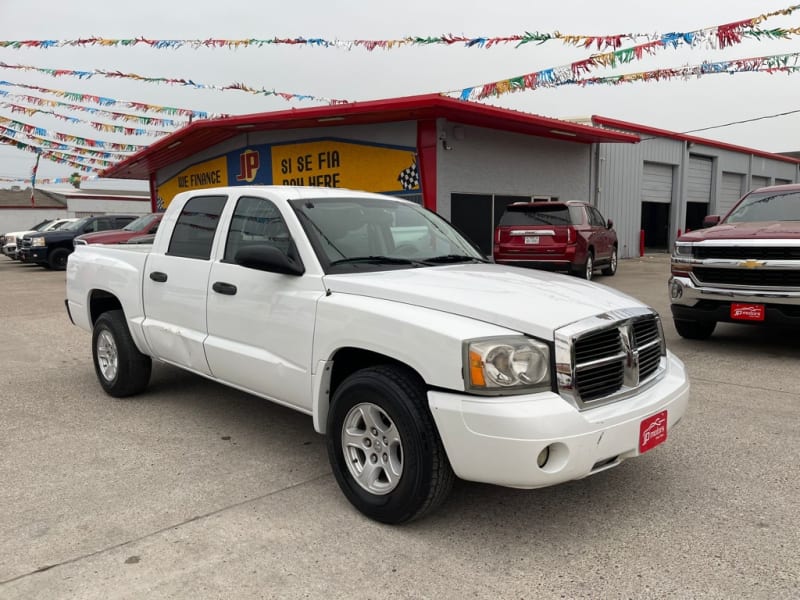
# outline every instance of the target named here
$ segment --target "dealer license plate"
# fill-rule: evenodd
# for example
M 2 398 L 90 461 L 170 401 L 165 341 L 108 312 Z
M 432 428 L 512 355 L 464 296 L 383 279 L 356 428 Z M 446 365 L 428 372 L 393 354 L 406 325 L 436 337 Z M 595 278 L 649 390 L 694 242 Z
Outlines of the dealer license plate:
M 667 439 L 667 412 L 666 410 L 649 417 L 643 420 L 640 424 L 639 449 L 640 454 L 648 451 L 662 443 Z
M 749 321 L 764 321 L 765 317 L 765 309 L 764 305 L 758 304 L 736 303 L 731 303 L 730 315 L 731 319 Z
M 526 245 L 531 244 L 529 245 L 534 245 L 539 243 L 539 236 L 527 236 L 524 238 L 524 242 Z

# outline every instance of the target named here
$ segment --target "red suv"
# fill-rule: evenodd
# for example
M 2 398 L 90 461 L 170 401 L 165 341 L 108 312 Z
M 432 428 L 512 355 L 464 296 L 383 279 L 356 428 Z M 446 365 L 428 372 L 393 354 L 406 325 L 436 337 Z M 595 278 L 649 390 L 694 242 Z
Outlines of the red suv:
M 601 267 L 603 275 L 614 275 L 617 269 L 618 255 L 618 240 L 611 220 L 606 220 L 596 208 L 584 202 L 568 201 L 564 202 L 519 202 L 508 205 L 495 231 L 493 258 L 496 263 L 553 270 L 567 271 L 585 279 L 591 279 L 595 269 Z

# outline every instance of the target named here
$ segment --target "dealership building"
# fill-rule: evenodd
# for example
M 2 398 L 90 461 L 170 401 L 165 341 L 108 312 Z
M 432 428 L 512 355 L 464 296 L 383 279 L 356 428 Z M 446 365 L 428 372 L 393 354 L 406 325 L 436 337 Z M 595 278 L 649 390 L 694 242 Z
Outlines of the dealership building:
M 699 227 L 704 215 L 723 213 L 745 192 L 756 187 L 800 181 L 799 159 L 596 116 L 581 122 L 565 121 L 431 94 L 409 97 L 290 110 L 195 121 L 103 172 L 102 177 L 148 180 L 153 210 L 163 210 L 178 192 L 228 185 L 306 185 L 367 190 L 407 198 L 443 215 L 490 254 L 494 229 L 506 205 L 520 200 L 578 200 L 590 202 L 616 224 L 620 258 L 638 256 L 642 231 L 648 248 L 667 249 L 679 231 Z

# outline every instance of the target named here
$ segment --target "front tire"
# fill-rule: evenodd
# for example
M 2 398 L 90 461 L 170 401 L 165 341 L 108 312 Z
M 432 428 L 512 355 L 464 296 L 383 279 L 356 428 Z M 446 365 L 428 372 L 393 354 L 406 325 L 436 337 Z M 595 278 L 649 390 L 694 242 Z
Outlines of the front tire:
M 716 321 L 702 321 L 682 320 L 674 319 L 673 321 L 678 334 L 682 337 L 687 339 L 702 340 L 709 338 L 715 329 L 716 325 Z
M 92 339 L 94 367 L 99 381 L 105 392 L 114 397 L 127 397 L 141 392 L 147 387 L 151 374 L 152 362 L 150 357 L 140 353 L 131 336 L 122 310 L 113 310 L 102 314 L 97 320 L 94 326 Z
M 50 254 L 48 258 L 47 265 L 50 268 L 54 270 L 64 270 L 66 269 L 69 252 L 66 248 L 55 248 Z
M 602 269 L 602 274 L 607 276 L 611 276 L 615 275 L 617 269 L 618 261 L 618 251 L 617 247 L 612 248 L 612 252 L 608 266 Z
M 427 405 L 426 389 L 423 382 L 413 373 L 401 367 L 385 365 L 363 369 L 349 376 L 337 389 L 332 400 L 327 423 L 327 443 L 329 460 L 338 484 L 350 502 L 366 516 L 386 524 L 400 524 L 423 516 L 443 503 L 452 487 L 454 475 Z

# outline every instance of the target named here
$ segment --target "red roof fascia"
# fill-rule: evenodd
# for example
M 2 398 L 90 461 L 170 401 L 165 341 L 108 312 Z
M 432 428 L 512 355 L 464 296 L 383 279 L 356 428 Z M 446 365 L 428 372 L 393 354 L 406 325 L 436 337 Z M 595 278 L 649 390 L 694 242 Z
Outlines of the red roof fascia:
M 243 133 L 261 131 L 310 128 L 327 126 L 372 124 L 376 123 L 443 118 L 459 123 L 493 129 L 580 143 L 611 142 L 635 143 L 640 140 L 636 135 L 605 130 L 589 126 L 473 102 L 464 101 L 436 94 L 416 96 L 260 113 L 197 121 L 191 123 L 104 171 L 100 176 L 114 178 L 148 179 L 151 173 Z
M 674 132 L 638 124 L 596 115 L 592 115 L 591 120 L 596 125 L 631 131 L 641 134 L 650 135 L 714 147 L 726 150 L 754 155 L 795 164 L 800 164 L 800 159 L 741 146 L 726 143 L 714 140 Z

